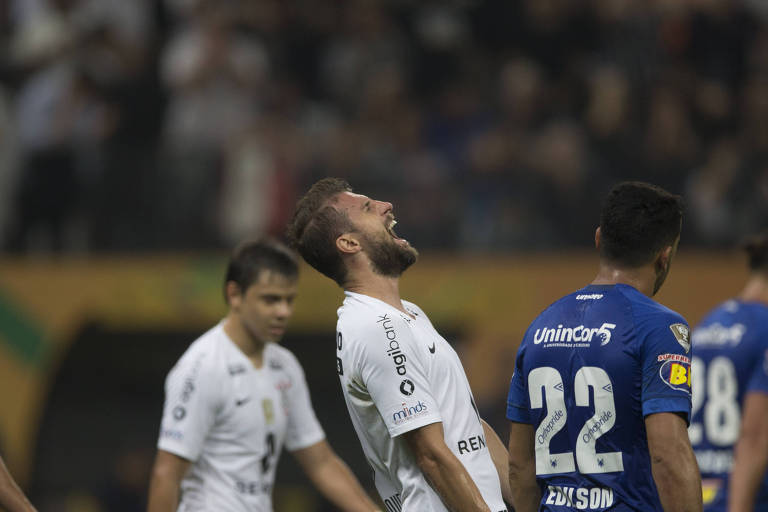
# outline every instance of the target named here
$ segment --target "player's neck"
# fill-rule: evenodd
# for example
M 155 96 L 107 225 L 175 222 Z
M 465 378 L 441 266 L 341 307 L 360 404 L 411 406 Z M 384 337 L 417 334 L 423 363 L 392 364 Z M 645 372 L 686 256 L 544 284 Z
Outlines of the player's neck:
M 253 364 L 257 368 L 261 368 L 263 361 L 263 353 L 266 343 L 260 340 L 255 339 L 245 328 L 242 323 L 237 319 L 232 312 L 225 319 L 223 325 L 223 330 L 233 342 Z
M 768 304 L 768 275 L 756 272 L 751 274 L 744 288 L 739 296 L 740 299 L 751 302 L 760 302 Z
M 651 266 L 636 268 L 630 268 L 615 266 L 601 261 L 597 275 L 591 283 L 593 285 L 606 285 L 625 284 L 633 287 L 647 296 L 652 297 L 655 280 L 655 275 Z
M 357 293 L 378 299 L 405 313 L 411 315 L 404 308 L 401 301 L 399 290 L 399 278 L 382 276 L 382 275 L 371 272 L 364 276 L 351 275 L 344 287 L 346 291 Z

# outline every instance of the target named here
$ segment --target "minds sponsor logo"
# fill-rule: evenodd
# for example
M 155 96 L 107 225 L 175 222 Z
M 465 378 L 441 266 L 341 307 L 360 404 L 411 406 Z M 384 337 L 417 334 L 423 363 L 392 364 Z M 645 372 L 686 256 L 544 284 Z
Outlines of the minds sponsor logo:
M 174 429 L 162 428 L 160 432 L 160 437 L 164 438 L 168 438 L 179 441 L 184 439 L 183 432 Z
M 392 416 L 394 424 L 398 425 L 416 418 L 428 412 L 428 405 L 419 400 L 414 406 L 408 406 L 405 402 L 401 404 L 402 408 L 394 412 Z
M 612 330 L 616 328 L 616 324 L 610 323 L 604 323 L 598 328 L 594 328 L 581 325 L 573 327 L 568 327 L 560 324 L 556 327 L 551 328 L 547 327 L 537 329 L 534 334 L 534 344 L 538 345 L 542 343 L 545 348 L 550 347 L 590 347 L 593 340 L 599 340 L 601 346 L 607 345 L 611 339 Z
M 387 355 L 391 357 L 398 375 L 405 375 L 407 372 L 405 365 L 407 359 L 404 353 L 400 350 L 400 346 L 397 338 L 397 334 L 394 328 L 391 318 L 386 314 L 380 317 L 377 321 L 383 328 L 388 344 Z

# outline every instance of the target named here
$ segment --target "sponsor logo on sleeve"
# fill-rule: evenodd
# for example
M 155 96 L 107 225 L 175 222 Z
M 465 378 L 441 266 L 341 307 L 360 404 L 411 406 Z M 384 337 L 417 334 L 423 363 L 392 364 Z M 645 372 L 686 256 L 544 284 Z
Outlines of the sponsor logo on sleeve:
M 415 388 L 415 386 L 410 379 L 404 379 L 401 383 L 399 388 L 401 393 L 406 396 L 412 395 Z
M 421 401 L 418 401 L 415 405 L 409 405 L 403 401 L 400 408 L 394 411 L 392 415 L 393 422 L 397 425 L 413 420 L 427 413 L 428 411 L 428 405 Z
M 405 375 L 407 371 L 405 364 L 407 360 L 406 355 L 401 351 L 394 325 L 388 314 L 383 314 L 377 321 L 383 329 L 387 340 L 388 340 L 388 347 L 386 351 L 387 355 L 391 357 L 396 371 L 398 375 Z
M 341 358 L 337 357 L 336 359 L 337 365 L 337 374 L 340 375 L 344 375 L 343 366 L 343 364 Z
M 687 354 L 690 350 L 691 344 L 690 342 L 689 329 L 687 325 L 680 323 L 676 323 L 669 326 L 669 327 L 678 343 L 683 347 Z
M 173 418 L 178 421 L 182 420 L 186 415 L 186 409 L 182 406 L 177 406 L 173 408 L 172 412 Z
M 678 361 L 673 359 L 669 359 L 662 364 L 659 371 L 660 379 L 666 384 L 673 389 L 691 394 L 691 367 L 690 362 Z

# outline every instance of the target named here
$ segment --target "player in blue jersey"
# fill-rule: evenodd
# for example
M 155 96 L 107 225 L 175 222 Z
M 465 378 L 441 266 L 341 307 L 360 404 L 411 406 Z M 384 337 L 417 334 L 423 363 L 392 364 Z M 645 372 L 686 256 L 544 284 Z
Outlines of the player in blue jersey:
M 702 474 L 702 489 L 706 512 L 726 511 L 735 512 L 768 511 L 768 481 L 765 472 L 768 461 L 768 231 L 749 241 L 745 246 L 749 257 L 750 276 L 740 296 L 723 303 L 710 312 L 693 331 L 692 340 L 695 356 L 692 360 L 693 374 L 693 409 L 689 434 Z
M 679 241 L 682 215 L 681 198 L 652 185 L 628 181 L 612 188 L 603 207 L 595 241 L 600 256 L 598 273 L 590 285 L 555 302 L 532 322 L 520 346 L 508 395 L 507 416 L 510 422 L 510 482 L 516 512 L 585 510 L 598 511 L 701 511 L 700 476 L 686 430 L 691 408 L 689 328 L 682 316 L 650 299 L 664 283 Z

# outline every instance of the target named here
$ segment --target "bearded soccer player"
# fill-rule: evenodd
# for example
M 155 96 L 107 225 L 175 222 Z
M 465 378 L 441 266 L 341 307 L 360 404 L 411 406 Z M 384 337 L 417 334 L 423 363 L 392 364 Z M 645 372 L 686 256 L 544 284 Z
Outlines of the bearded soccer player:
M 282 337 L 292 312 L 298 277 L 298 267 L 294 256 L 285 246 L 273 241 L 258 241 L 243 245 L 235 251 L 229 263 L 225 280 L 225 295 L 230 309 L 224 320 L 194 341 L 169 374 L 166 383 L 166 395 L 157 454 L 150 485 L 148 512 L 193 511 L 272 512 L 271 496 L 278 456 L 284 444 L 320 492 L 343 511 L 370 512 L 378 510 L 346 466 L 329 446 L 314 413 L 302 368 L 293 354 L 275 343 Z
M 516 512 L 583 510 L 598 511 L 684 512 L 701 510 L 700 476 L 686 431 L 691 412 L 690 347 L 687 324 L 682 316 L 651 299 L 665 280 L 679 241 L 682 216 L 681 199 L 657 187 L 639 182 L 625 182 L 614 187 L 606 199 L 594 240 L 600 253 L 598 274 L 591 284 L 556 301 L 532 322 L 520 346 L 508 395 L 507 416 L 510 421 L 510 480 Z
M 750 274 L 746 284 L 738 296 L 721 304 L 711 311 L 693 331 L 692 341 L 696 356 L 692 360 L 693 382 L 693 414 L 689 434 L 702 474 L 702 487 L 705 512 L 737 512 L 768 511 L 768 479 L 765 474 L 768 463 L 768 231 L 748 241 L 746 245 Z
M 499 470 L 506 476 L 507 455 L 504 446 L 492 430 L 479 417 L 463 367 L 451 345 L 434 329 L 427 316 L 418 306 L 400 298 L 399 279 L 404 270 L 417 260 L 417 250 L 393 231 L 395 221 L 392 204 L 354 193 L 345 181 L 328 177 L 316 183 L 299 202 L 289 229 L 291 242 L 309 264 L 345 289 L 345 299 L 338 311 L 336 343 L 337 369 L 349 414 L 366 456 L 374 472 L 375 485 L 389 512 L 475 511 L 498 512 L 506 509 L 502 496 Z M 493 460 L 489 448 L 497 455 Z

